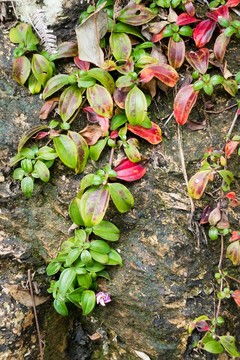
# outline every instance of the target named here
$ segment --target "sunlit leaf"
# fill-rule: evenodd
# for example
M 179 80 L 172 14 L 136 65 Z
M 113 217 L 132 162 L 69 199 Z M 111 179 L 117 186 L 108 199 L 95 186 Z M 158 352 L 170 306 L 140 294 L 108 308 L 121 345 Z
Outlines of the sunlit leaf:
M 188 192 L 190 196 L 194 199 L 200 199 L 202 196 L 210 178 L 211 174 L 211 170 L 206 170 L 204 171 L 200 171 L 193 175 L 189 181 L 188 186 Z
M 134 126 L 136 125 L 140 125 L 145 119 L 147 115 L 147 103 L 146 98 L 143 92 L 136 86 L 134 86 L 129 92 L 127 95 L 125 103 L 125 109 L 127 118 L 130 124 Z
M 135 3 L 133 3 L 124 7 L 121 11 L 119 17 L 118 15 L 118 20 L 122 22 L 130 25 L 137 26 L 145 24 L 152 20 L 156 15 L 155 13 L 148 8 L 142 5 L 139 5 Z
M 89 70 L 88 71 L 88 76 L 90 76 L 95 79 L 103 85 L 109 92 L 111 94 L 113 93 L 115 86 L 114 80 L 112 76 L 110 75 L 108 71 L 98 68 L 94 68 Z
M 13 60 L 13 68 L 12 73 L 13 79 L 23 86 L 30 74 L 31 69 L 31 65 L 29 60 L 26 56 L 22 56 Z
M 104 117 L 111 118 L 113 113 L 113 101 L 111 96 L 107 89 L 100 85 L 96 84 L 90 88 L 87 89 L 87 98 L 90 105 L 96 113 Z
M 208 19 L 200 22 L 193 31 L 193 38 L 197 47 L 201 48 L 202 47 L 209 42 L 211 38 L 216 26 L 216 22 L 210 19 Z
M 64 90 L 60 97 L 59 104 L 59 114 L 64 122 L 68 121 L 73 115 L 77 109 L 78 109 L 82 102 L 82 93 L 80 89 L 76 86 L 75 85 L 71 85 Z
M 28 88 L 31 94 L 38 94 L 41 90 L 42 86 L 40 82 L 37 80 L 33 74 L 32 73 L 28 79 Z
M 205 74 L 207 71 L 209 63 L 209 50 L 206 48 L 202 48 L 197 51 L 196 52 L 192 51 L 186 53 L 186 58 L 190 65 L 197 71 L 201 74 Z
M 232 154 L 240 143 L 240 141 L 233 141 L 231 140 L 227 142 L 225 146 L 225 153 L 228 160 Z
M 108 259 L 109 257 L 107 265 L 118 265 L 122 266 L 122 259 L 120 255 L 116 250 L 112 249 L 111 250 L 109 254 L 108 255 Z
M 197 100 L 199 92 L 194 90 L 194 88 L 192 84 L 188 85 L 186 85 L 182 87 L 181 87 L 174 100 L 174 115 L 178 124 L 183 125 L 187 122 L 190 113 Z

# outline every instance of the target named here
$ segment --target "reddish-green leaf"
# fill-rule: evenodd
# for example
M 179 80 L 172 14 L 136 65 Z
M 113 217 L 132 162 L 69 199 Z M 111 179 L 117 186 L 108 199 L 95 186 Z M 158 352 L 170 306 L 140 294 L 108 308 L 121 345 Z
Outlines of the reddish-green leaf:
M 89 149 L 86 141 L 79 133 L 71 131 L 69 131 L 68 134 L 75 144 L 77 148 L 77 164 L 75 168 L 76 175 L 77 174 L 83 172 L 86 166 L 89 154 Z
M 228 246 L 226 256 L 232 261 L 233 265 L 240 265 L 240 241 L 234 241 Z
M 188 117 L 198 97 L 198 91 L 195 91 L 192 84 L 181 87 L 174 100 L 174 115 L 178 124 L 183 125 L 185 124 L 188 119 Z
M 134 3 L 132 3 L 123 8 L 118 17 L 118 20 L 122 22 L 130 25 L 137 26 L 145 24 L 152 20 L 155 16 L 156 18 L 156 13 L 155 13 L 148 8 L 145 7 L 145 6 Z
M 29 59 L 25 56 L 22 56 L 13 60 L 13 68 L 12 73 L 13 79 L 23 86 L 26 81 L 30 75 L 31 67 Z
M 42 86 L 45 86 L 46 82 L 50 79 L 53 73 L 53 69 L 51 63 L 43 56 L 39 54 L 34 54 L 33 56 L 31 65 L 32 71 L 36 79 L 40 82 Z
M 209 51 L 207 48 L 203 48 L 196 51 L 197 52 L 191 51 L 186 53 L 186 58 L 190 65 L 197 71 L 202 74 L 205 74 L 208 68 L 209 62 Z
M 117 33 L 113 32 L 110 36 L 109 42 L 110 40 L 110 45 L 113 55 L 114 56 L 116 60 L 128 60 L 131 54 L 132 48 L 131 42 L 129 36 L 125 33 Z
M 82 93 L 80 89 L 76 86 L 75 85 L 71 85 L 64 90 L 60 97 L 59 104 L 59 114 L 64 122 L 68 121 L 72 116 L 77 109 L 78 109 L 82 102 Z
M 168 56 L 169 64 L 175 69 L 176 69 L 180 68 L 184 61 L 185 57 L 185 44 L 183 40 L 182 39 L 178 42 L 175 42 L 172 37 L 169 39 L 168 48 Z
M 135 126 L 136 125 L 140 125 L 145 119 L 147 115 L 147 101 L 145 96 L 143 92 L 136 86 L 134 86 L 129 92 L 127 95 L 125 105 L 125 109 L 127 118 L 130 124 Z
M 47 83 L 43 92 L 43 99 L 45 99 L 53 94 L 59 90 L 64 86 L 70 83 L 70 80 L 68 75 L 62 74 L 58 74 L 50 79 Z
M 206 16 L 214 21 L 218 22 L 219 17 L 222 18 L 226 18 L 224 19 L 230 20 L 230 18 L 228 6 L 224 5 L 225 6 L 221 6 L 216 9 L 206 13 Z
M 227 142 L 225 146 L 225 153 L 228 160 L 232 154 L 240 143 L 240 141 L 233 141 L 231 140 Z
M 74 169 L 77 167 L 78 153 L 76 144 L 74 142 L 69 136 L 61 134 L 57 137 L 54 137 L 53 141 L 57 153 L 61 161 L 67 166 Z
M 130 210 L 134 205 L 134 199 L 130 191 L 123 185 L 119 183 L 109 183 L 108 185 L 110 190 L 111 198 L 120 213 L 124 213 Z
M 68 42 L 64 42 L 59 45 L 57 49 L 57 52 L 51 55 L 49 59 L 54 60 L 62 58 L 73 57 L 77 56 L 78 52 L 77 42 L 69 41 Z
M 113 113 L 113 101 L 111 96 L 108 90 L 102 86 L 97 84 L 96 84 L 90 88 L 87 89 L 87 98 L 90 105 L 96 113 L 104 117 L 111 118 Z
M 114 169 L 114 170 L 117 174 L 117 178 L 126 181 L 134 181 L 138 180 L 144 176 L 146 172 L 146 168 L 140 163 L 134 163 L 127 159 L 123 159 Z
M 188 186 L 188 192 L 190 196 L 194 199 L 200 199 L 202 196 L 210 178 L 211 174 L 211 170 L 204 170 L 206 171 L 201 171 L 197 172 L 194 176 L 193 175 L 189 181 Z
M 107 185 L 99 187 L 92 187 L 85 192 L 81 198 L 80 209 L 83 220 L 86 226 L 91 227 L 98 224 L 102 221 L 107 209 L 109 201 L 110 195 L 109 189 Z
M 214 45 L 214 55 L 217 60 L 221 63 L 223 62 L 227 46 L 230 40 L 230 37 L 228 37 L 223 33 L 221 33 L 216 39 Z
M 162 140 L 162 132 L 160 128 L 156 123 L 152 122 L 151 121 L 152 127 L 150 128 L 145 128 L 139 125 L 137 126 L 133 126 L 130 124 L 127 125 L 128 130 L 152 144 L 155 145 L 161 142 Z
M 114 80 L 113 79 L 109 72 L 100 68 L 95 68 L 88 70 L 88 71 L 87 75 L 93 78 L 102 84 L 109 92 L 111 94 L 113 93 L 115 86 Z
M 113 95 L 114 100 L 118 107 L 122 109 L 125 109 L 125 104 L 127 95 L 129 92 L 131 88 L 129 87 L 126 87 L 122 88 L 116 88 Z
M 235 97 L 238 91 L 238 86 L 237 82 L 233 79 L 225 79 L 223 83 L 222 84 L 226 92 L 228 92 L 231 96 Z
M 154 77 L 155 77 L 165 84 L 170 87 L 174 87 L 176 84 L 179 78 L 179 76 L 175 69 L 169 65 L 165 64 L 160 64 L 162 65 L 151 65 L 143 69 L 140 73 L 140 81 L 144 83 L 148 82 Z
M 209 42 L 211 38 L 216 26 L 216 22 L 210 19 L 208 19 L 200 22 L 196 27 L 193 32 L 193 38 L 197 47 L 201 48 L 202 47 L 207 43 Z

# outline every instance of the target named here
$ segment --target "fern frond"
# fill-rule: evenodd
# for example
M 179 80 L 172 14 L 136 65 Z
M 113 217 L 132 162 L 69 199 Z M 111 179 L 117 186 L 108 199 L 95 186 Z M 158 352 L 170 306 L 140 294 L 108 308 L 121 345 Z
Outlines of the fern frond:
M 55 53 L 57 50 L 57 37 L 53 34 L 53 30 L 49 29 L 46 24 L 45 14 L 43 10 L 36 10 L 35 14 L 30 14 L 30 17 L 31 23 L 33 27 L 40 39 L 41 43 L 46 51 L 47 51 L 51 54 Z

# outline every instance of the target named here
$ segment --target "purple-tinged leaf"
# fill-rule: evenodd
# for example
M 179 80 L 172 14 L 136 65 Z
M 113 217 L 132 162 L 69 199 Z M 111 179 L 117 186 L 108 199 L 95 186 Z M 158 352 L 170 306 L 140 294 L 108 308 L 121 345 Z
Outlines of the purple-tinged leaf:
M 209 50 L 206 48 L 202 48 L 197 51 L 196 52 L 192 51 L 186 53 L 186 58 L 190 65 L 197 71 L 202 74 L 205 74 L 208 68 L 209 62 Z
M 57 52 L 51 55 L 50 58 L 52 61 L 58 59 L 62 58 L 73 57 L 77 56 L 78 52 L 77 42 L 70 41 L 68 42 L 64 42 L 59 45 L 57 49 Z
M 82 102 L 82 93 L 80 89 L 76 86 L 74 85 L 70 85 L 72 86 L 67 87 L 61 95 L 60 97 L 59 104 L 59 114 L 63 122 L 67 122 L 73 115 L 77 109 L 78 109 Z
M 51 64 L 49 60 L 48 60 L 43 56 L 39 54 L 34 54 L 32 58 L 31 68 L 34 75 L 38 82 L 40 82 L 42 86 L 45 86 L 46 82 L 51 78 L 53 73 L 53 69 Z
M 221 33 L 216 39 L 214 45 L 214 55 L 217 60 L 221 63 L 223 62 L 226 50 L 227 47 L 230 40 L 230 37 L 228 37 L 223 33 Z
M 74 62 L 77 67 L 82 70 L 86 70 L 85 71 L 89 70 L 90 66 L 90 62 L 81 60 L 78 56 L 75 56 L 74 58 Z
M 13 68 L 12 73 L 13 79 L 23 86 L 26 81 L 30 75 L 31 67 L 29 59 L 25 56 L 22 56 L 13 60 Z
M 128 60 L 131 54 L 132 50 L 132 45 L 130 39 L 128 35 L 124 33 L 115 33 L 113 32 L 110 36 L 109 43 L 110 41 L 110 46 L 113 55 L 117 61 Z
M 96 84 L 95 85 L 87 89 L 87 99 L 90 105 L 96 113 L 104 117 L 111 118 L 113 114 L 113 101 L 111 95 L 107 89 L 100 85 Z
M 45 99 L 53 94 L 59 90 L 66 85 L 70 83 L 70 79 L 68 75 L 62 74 L 58 74 L 50 79 L 47 83 L 43 92 L 43 99 Z
M 208 222 L 209 216 L 212 210 L 212 209 L 208 204 L 204 209 L 201 215 L 201 218 L 199 223 L 201 224 L 199 225 L 207 224 Z
M 194 5 L 192 1 L 188 1 L 190 2 L 186 2 L 184 6 L 185 6 L 186 11 L 190 16 L 194 16 L 196 11 L 195 12 L 195 8 Z
M 168 48 L 168 56 L 169 64 L 175 69 L 177 69 L 181 67 L 184 61 L 185 57 L 185 44 L 183 40 L 182 39 L 178 42 L 175 42 L 172 37 L 169 39 Z
M 89 150 L 88 145 L 86 141 L 79 133 L 71 131 L 69 131 L 68 134 L 75 144 L 77 148 L 77 164 L 75 168 L 75 173 L 77 174 L 83 172 L 86 166 L 89 154 Z

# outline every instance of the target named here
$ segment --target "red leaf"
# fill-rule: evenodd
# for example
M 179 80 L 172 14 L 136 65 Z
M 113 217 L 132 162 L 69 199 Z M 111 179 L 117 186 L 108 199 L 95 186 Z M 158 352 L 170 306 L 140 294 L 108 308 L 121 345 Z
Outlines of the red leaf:
M 217 22 L 219 17 L 226 18 L 224 19 L 230 20 L 230 17 L 229 13 L 228 6 L 224 5 L 213 11 L 211 11 L 207 13 L 206 14 L 207 17 Z
M 228 37 L 223 33 L 221 33 L 216 39 L 214 45 L 214 54 L 216 59 L 221 63 L 223 62 L 227 46 L 230 40 L 230 37 Z
M 182 39 L 178 42 L 176 42 L 171 38 L 169 39 L 168 48 L 168 57 L 169 63 L 174 69 L 180 68 L 184 61 L 185 57 L 185 44 L 183 40 Z
M 122 180 L 129 181 L 134 181 L 138 180 L 144 176 L 146 172 L 146 170 L 140 162 L 134 163 L 132 162 L 126 158 L 120 162 L 120 164 L 115 167 L 114 170 L 117 174 L 117 178 Z
M 110 134 L 110 138 L 112 139 L 116 139 L 118 136 L 118 131 L 116 130 L 112 131 Z
M 196 51 L 197 52 L 191 51 L 186 53 L 186 58 L 190 65 L 197 71 L 202 74 L 205 74 L 208 68 L 209 62 L 209 51 L 207 48 L 203 48 Z
M 232 154 L 235 150 L 240 142 L 240 141 L 234 141 L 230 140 L 230 141 L 226 143 L 225 148 L 225 153 L 228 160 Z
M 240 240 L 240 231 L 232 231 L 232 235 L 230 239 L 229 238 L 229 242 L 233 242 L 239 240 Z
M 39 118 L 43 120 L 46 120 L 49 115 L 56 107 L 59 100 L 59 98 L 55 97 L 50 100 L 46 101 L 43 105 L 40 111 Z
M 137 126 L 133 126 L 129 124 L 127 126 L 128 130 L 152 144 L 155 145 L 161 142 L 162 140 L 162 134 L 161 130 L 159 126 L 153 122 L 150 123 L 152 123 L 152 127 L 149 129 L 143 127 L 139 125 Z
M 89 70 L 90 66 L 90 62 L 81 60 L 77 55 L 75 58 L 74 56 L 74 62 L 77 67 L 82 70 L 87 70 L 85 71 Z
M 216 26 L 216 22 L 212 20 L 208 19 L 200 22 L 193 31 L 193 38 L 197 47 L 201 48 L 202 47 L 207 43 L 209 42 L 211 38 Z
M 43 139 L 44 138 L 50 134 L 49 130 L 48 132 L 43 131 L 39 131 L 41 132 L 37 133 L 37 135 L 33 137 L 34 139 L 39 140 Z
M 99 122 L 99 120 L 104 118 L 103 116 L 99 115 L 94 111 L 92 107 L 88 106 L 83 109 L 87 114 L 87 117 L 89 122 L 94 123 Z
M 236 193 L 234 192 L 230 192 L 226 194 L 225 197 L 229 199 L 235 199 L 236 197 Z
M 235 7 L 239 5 L 240 4 L 240 0 L 228 0 L 226 4 L 225 5 L 229 7 Z
M 190 16 L 194 16 L 195 14 L 195 9 L 194 5 L 192 1 L 190 1 L 186 3 L 185 6 L 186 11 Z
M 144 83 L 150 81 L 152 78 L 154 76 L 165 84 L 170 87 L 174 87 L 176 84 L 179 78 L 179 76 L 175 69 L 169 65 L 165 64 L 160 64 L 162 65 L 151 65 L 143 69 L 140 73 L 140 81 Z
M 187 13 L 181 13 L 178 17 L 177 22 L 176 20 L 177 25 L 181 26 L 191 24 L 197 22 L 201 21 L 200 20 L 193 16 L 191 16 Z
M 206 321 L 205 320 L 201 320 L 197 322 L 196 321 L 196 325 L 195 323 L 196 328 L 199 332 L 203 332 L 211 330 L 210 329 L 210 328 Z
M 163 36 L 162 36 L 164 29 L 162 29 L 158 34 L 154 34 L 152 38 L 152 42 L 155 43 L 161 40 L 162 40 Z
M 235 290 L 232 294 L 232 296 L 237 305 L 240 306 L 240 290 Z
M 174 100 L 174 115 L 178 124 L 183 125 L 185 124 L 192 109 L 197 100 L 199 91 L 195 91 L 193 86 L 192 84 L 181 87 Z

